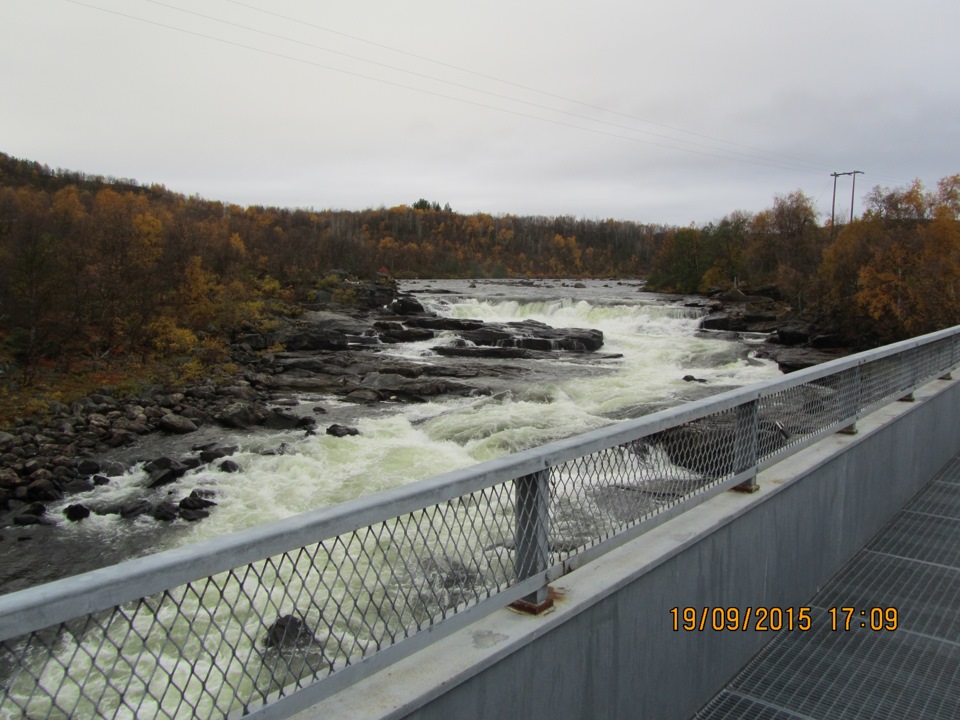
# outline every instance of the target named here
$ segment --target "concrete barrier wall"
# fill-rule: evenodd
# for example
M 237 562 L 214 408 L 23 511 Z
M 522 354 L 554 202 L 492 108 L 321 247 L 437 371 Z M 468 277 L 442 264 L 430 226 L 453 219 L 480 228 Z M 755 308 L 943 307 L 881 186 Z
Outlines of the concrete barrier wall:
M 503 610 L 325 701 L 298 718 L 414 718 L 418 720 L 459 718 L 649 718 L 654 719 L 689 718 L 774 635 L 762 632 L 673 631 L 673 607 L 802 607 L 960 448 L 960 383 L 940 380 L 919 390 L 913 403 L 897 402 L 860 421 L 858 435 L 834 435 L 759 474 L 760 491 L 754 494 L 724 493 L 664 524 L 619 549 L 555 582 L 556 610 L 536 618 Z

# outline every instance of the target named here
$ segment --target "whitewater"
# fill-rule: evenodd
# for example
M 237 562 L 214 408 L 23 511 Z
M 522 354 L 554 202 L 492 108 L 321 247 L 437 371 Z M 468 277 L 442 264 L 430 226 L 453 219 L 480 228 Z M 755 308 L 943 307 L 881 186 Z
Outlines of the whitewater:
M 446 472 L 779 374 L 776 364 L 754 357 L 760 337 L 699 332 L 698 325 L 704 310 L 685 299 L 644 293 L 637 284 L 556 282 L 533 284 L 455 281 L 409 282 L 408 287 L 429 310 L 443 316 L 498 322 L 537 320 L 556 327 L 594 328 L 604 332 L 605 346 L 597 353 L 559 353 L 549 358 L 486 361 L 493 394 L 440 399 L 420 404 L 382 403 L 364 407 L 319 395 L 300 395 L 295 410 L 301 414 L 323 406 L 325 422 L 350 422 L 360 434 L 339 438 L 324 433 L 204 430 L 197 435 L 239 448 L 231 457 L 240 471 L 226 474 L 209 465 L 189 472 L 174 485 L 151 491 L 142 462 L 108 484 L 50 507 L 49 515 L 62 518 L 43 541 L 24 542 L 7 559 L 26 558 L 34 572 L 28 584 L 74 573 L 94 562 L 99 565 L 201 541 Z M 57 661 L 42 666 L 44 653 L 24 658 L 28 672 L 0 667 L 0 682 L 19 707 L 58 717 L 97 711 L 125 718 L 159 714 L 162 706 L 213 716 L 239 710 L 240 700 L 212 688 L 233 688 L 240 698 L 275 690 L 277 654 L 264 647 L 262 638 L 275 615 L 304 612 L 304 622 L 318 630 L 318 662 L 340 664 L 373 648 L 382 620 L 350 622 L 350 610 L 324 621 L 319 608 L 277 607 L 267 593 L 246 594 L 243 583 L 226 588 L 214 582 L 200 592 L 177 590 L 151 611 L 118 617 L 77 634 L 66 633 L 51 651 Z M 145 516 L 129 520 L 114 515 L 92 516 L 78 524 L 63 521 L 62 509 L 69 501 L 95 504 L 143 497 L 151 492 L 184 495 L 194 490 L 212 494 L 218 504 L 203 522 L 164 524 Z M 256 574 L 282 588 L 285 599 L 307 597 L 317 589 L 303 584 L 318 571 L 336 574 L 342 558 L 328 562 L 297 554 L 292 565 L 257 564 Z M 119 696 L 99 670 L 78 685 L 88 658 L 95 658 L 99 668 L 124 668 L 136 657 L 136 676 Z M 438 362 L 431 349 L 441 339 L 386 347 L 382 351 L 415 362 Z M 153 438 L 129 452 L 186 451 L 198 438 Z M 231 643 L 196 644 L 199 638 L 216 637 L 220 627 L 236 628 L 238 622 L 248 628 Z M 557 531 L 576 542 L 582 513 L 567 517 L 558 514 Z M 406 579 L 410 587 L 422 587 L 430 570 L 426 565 Z M 350 582 L 359 582 L 367 571 L 363 555 Z M 55 688 L 58 706 L 70 711 L 54 711 L 45 693 Z M 332 579 L 330 587 L 346 602 L 353 597 Z M 0 707 L 0 718 L 18 717 L 18 709 Z M 307 665 L 291 665 L 292 671 L 307 673 Z M 439 609 L 428 603 L 422 611 L 429 614 Z
M 383 403 L 362 407 L 319 395 L 297 395 L 295 412 L 308 415 L 318 405 L 325 409 L 315 436 L 299 431 L 231 431 L 210 427 L 195 436 L 146 441 L 153 445 L 128 450 L 121 459 L 189 453 L 191 445 L 210 440 L 239 448 L 231 458 L 241 469 L 227 474 L 210 465 L 190 472 L 170 488 L 148 492 L 210 493 L 217 504 L 207 519 L 193 524 L 180 520 L 164 526 L 146 515 L 132 520 L 113 515 L 92 515 L 81 523 L 68 523 L 61 512 L 67 504 L 106 505 L 133 499 L 146 494 L 147 475 L 142 462 L 108 484 L 50 506 L 48 516 L 58 519 L 58 528 L 35 549 L 21 542 L 20 555 L 42 550 L 49 559 L 22 585 L 50 579 L 89 567 L 201 541 L 471 465 L 780 374 L 775 363 L 753 357 L 760 338 L 700 332 L 697 325 L 705 310 L 689 299 L 643 292 L 640 284 L 594 281 L 541 282 L 436 280 L 406 282 L 402 289 L 414 294 L 429 311 L 441 316 L 497 322 L 536 320 L 555 327 L 593 328 L 604 332 L 604 347 L 597 353 L 559 354 L 553 359 L 486 360 L 495 391 L 488 396 L 443 398 L 420 404 Z M 430 348 L 446 340 L 442 337 L 429 341 L 388 346 L 380 354 L 400 356 L 408 361 L 437 362 Z M 360 431 L 357 436 L 337 438 L 324 433 L 322 428 L 336 421 L 348 424 Z

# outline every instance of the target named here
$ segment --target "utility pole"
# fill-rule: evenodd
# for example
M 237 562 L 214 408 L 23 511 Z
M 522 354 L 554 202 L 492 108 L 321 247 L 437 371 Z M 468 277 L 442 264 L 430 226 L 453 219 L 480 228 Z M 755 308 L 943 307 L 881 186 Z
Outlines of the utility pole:
M 864 174 L 863 171 L 853 171 L 850 173 L 852 176 L 851 205 L 850 210 L 850 223 L 854 222 L 853 221 L 854 207 L 854 199 L 856 176 L 858 174 Z
M 852 223 L 853 219 L 854 205 L 855 181 L 857 174 L 864 174 L 863 171 L 856 170 L 845 172 L 834 172 L 830 174 L 834 178 L 833 187 L 833 198 L 831 216 L 831 233 L 834 238 L 836 234 L 835 225 L 835 213 L 836 191 L 837 177 L 849 175 L 853 176 L 853 182 L 851 194 L 850 221 Z

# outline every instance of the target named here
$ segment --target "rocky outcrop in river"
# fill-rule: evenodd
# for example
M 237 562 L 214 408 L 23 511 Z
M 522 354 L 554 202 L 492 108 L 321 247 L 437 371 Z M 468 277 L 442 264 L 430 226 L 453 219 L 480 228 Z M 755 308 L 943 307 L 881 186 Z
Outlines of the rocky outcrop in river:
M 379 283 L 358 306 L 310 310 L 266 332 L 248 328 L 238 334 L 231 348 L 231 359 L 240 369 L 232 384 L 218 386 L 206 382 L 175 391 L 120 398 L 105 390 L 67 405 L 52 402 L 47 419 L 22 422 L 0 434 L 0 527 L 48 524 L 47 505 L 73 493 L 88 491 L 125 471 L 128 466 L 104 458 L 150 434 L 189 435 L 208 425 L 226 428 L 316 431 L 322 407 L 306 415 L 297 411 L 294 395 L 304 393 L 334 396 L 349 403 L 375 404 L 383 401 L 413 403 L 444 395 L 471 396 L 489 394 L 500 373 L 520 374 L 522 369 L 503 365 L 503 359 L 556 357 L 561 354 L 594 353 L 603 346 L 602 332 L 590 329 L 559 329 L 534 321 L 488 324 L 478 320 L 443 318 L 427 313 L 416 297 L 389 292 Z M 175 497 L 175 493 L 158 504 L 142 500 L 115 507 L 69 506 L 65 516 L 79 522 L 94 512 L 131 518 L 147 514 L 159 520 L 199 520 L 217 504 L 211 497 Z M 172 485 L 190 469 L 214 463 L 226 473 L 237 468 L 227 457 L 233 449 L 200 444 L 186 457 L 143 458 L 149 476 L 144 490 Z M 381 352 L 398 343 L 424 343 L 419 356 L 408 360 Z M 352 435 L 356 430 L 333 424 L 326 432 L 338 436 Z
M 700 322 L 701 330 L 767 334 L 764 347 L 757 352 L 757 357 L 774 360 L 782 372 L 787 373 L 806 368 L 847 355 L 852 351 L 843 344 L 838 334 L 818 327 L 812 323 L 798 318 L 787 306 L 768 297 L 757 295 L 747 295 L 734 289 L 716 296 L 703 305 L 709 312 Z

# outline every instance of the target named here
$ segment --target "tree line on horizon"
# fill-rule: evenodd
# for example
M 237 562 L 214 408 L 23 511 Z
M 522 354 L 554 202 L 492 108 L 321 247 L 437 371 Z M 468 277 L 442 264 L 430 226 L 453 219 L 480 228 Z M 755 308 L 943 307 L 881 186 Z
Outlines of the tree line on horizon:
M 735 287 L 748 293 L 767 294 L 783 300 L 798 314 L 838 334 L 848 345 L 862 350 L 960 324 L 960 174 L 942 178 L 934 190 L 927 191 L 918 179 L 903 189 L 874 187 L 866 196 L 863 216 L 841 226 L 818 222 L 818 214 L 811 199 L 799 191 L 774 198 L 773 207 L 754 214 L 734 212 L 719 221 L 700 227 L 679 228 L 667 233 L 650 270 L 649 288 L 686 293 L 707 292 Z
M 880 343 L 959 323 L 955 291 L 960 272 L 960 174 L 943 180 L 929 193 L 918 182 L 907 188 L 871 190 L 863 218 L 838 228 L 820 223 L 812 201 L 800 192 L 775 197 L 773 207 L 755 214 L 736 212 L 705 226 L 679 227 L 617 220 L 459 213 L 423 198 L 409 205 L 354 211 L 246 207 L 174 193 L 165 187 L 60 170 L 0 153 L 0 364 L 25 369 L 51 363 L 64 370 L 123 357 L 187 357 L 214 362 L 225 357 L 225 342 L 239 326 L 268 321 L 269 309 L 308 301 L 333 269 L 368 278 L 381 268 L 398 277 L 586 277 L 647 279 L 651 289 L 687 293 L 734 287 L 777 294 L 796 308 L 828 320 L 853 338 Z

